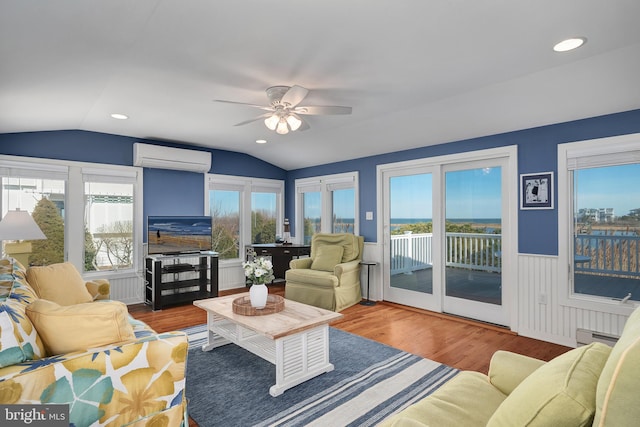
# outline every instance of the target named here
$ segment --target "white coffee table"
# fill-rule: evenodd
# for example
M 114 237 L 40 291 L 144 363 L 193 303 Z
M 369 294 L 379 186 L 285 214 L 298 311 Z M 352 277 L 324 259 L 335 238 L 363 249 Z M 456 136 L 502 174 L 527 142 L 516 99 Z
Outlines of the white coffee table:
M 276 366 L 276 382 L 268 392 L 273 396 L 279 396 L 286 390 L 323 373 L 331 371 L 335 368 L 329 361 L 329 345 L 328 326 L 330 322 L 342 318 L 342 314 L 285 299 L 284 310 L 273 314 L 258 316 L 247 316 L 233 313 L 232 302 L 237 298 L 247 296 L 247 293 L 214 298 L 194 301 L 194 305 L 207 311 L 208 343 L 202 346 L 203 351 L 208 351 L 223 345 L 234 343 L 268 361 Z

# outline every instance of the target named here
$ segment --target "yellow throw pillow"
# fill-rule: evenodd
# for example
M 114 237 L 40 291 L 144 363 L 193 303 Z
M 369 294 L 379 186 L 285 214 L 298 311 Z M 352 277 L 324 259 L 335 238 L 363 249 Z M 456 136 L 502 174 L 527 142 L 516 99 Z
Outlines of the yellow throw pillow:
M 582 426 L 591 425 L 595 411 L 596 388 L 600 375 L 612 348 L 600 343 L 593 343 L 572 350 L 559 356 L 537 369 L 522 381 L 497 409 L 489 421 L 486 427 L 541 426 Z
M 93 297 L 86 288 L 84 280 L 73 264 L 66 262 L 39 267 L 30 267 L 27 271 L 27 281 L 35 291 L 40 298 L 58 303 L 59 304 L 65 306 L 84 303 L 93 301 Z
M 318 247 L 310 269 L 333 272 L 336 265 L 341 262 L 344 250 L 343 246 L 327 245 L 323 245 Z
M 70 306 L 61 306 L 51 301 L 40 299 L 26 307 L 27 314 L 41 338 L 43 342 L 48 355 L 58 355 L 103 346 L 136 338 L 132 327 L 128 320 L 128 312 L 125 304 L 118 301 L 109 301 L 79 304 Z

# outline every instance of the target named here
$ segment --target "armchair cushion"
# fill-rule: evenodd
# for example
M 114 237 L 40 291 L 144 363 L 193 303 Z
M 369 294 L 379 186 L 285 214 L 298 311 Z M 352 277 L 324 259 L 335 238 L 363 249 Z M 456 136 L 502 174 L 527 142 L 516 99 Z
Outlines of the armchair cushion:
M 48 355 L 56 355 L 74 352 L 135 339 L 133 329 L 128 320 L 128 312 L 125 304 L 118 301 L 106 301 L 102 302 L 78 304 L 71 306 L 61 306 L 54 302 L 40 299 L 28 306 L 26 310 L 29 317 L 43 340 Z
M 484 426 L 494 412 L 503 402 L 506 396 L 491 385 L 486 376 L 478 372 L 465 371 L 458 374 L 439 388 L 427 398 L 423 399 L 384 421 L 381 425 L 385 427 L 398 426 L 416 426 L 421 424 L 425 426 L 435 427 L 442 426 Z
M 313 235 L 311 245 L 311 258 L 315 260 L 318 249 L 324 246 L 343 246 L 343 251 L 341 263 L 347 262 L 362 258 L 361 257 L 360 248 L 360 237 L 349 233 L 337 233 L 333 234 L 329 233 L 317 233 Z
M 561 355 L 540 367 L 522 381 L 497 409 L 487 424 L 488 427 L 509 426 L 582 426 L 591 425 L 595 411 L 596 384 L 611 350 L 608 346 L 597 342 L 586 346 L 577 348 Z
M 599 379 L 596 395 L 596 412 L 593 426 L 619 426 L 635 424 L 640 417 L 640 405 L 638 405 L 638 384 L 640 384 L 640 308 L 636 308 L 625 324 L 622 334 L 613 349 Z
M 85 283 L 80 274 L 72 263 L 66 262 L 46 266 L 36 267 L 30 267 L 27 271 L 27 281 L 35 291 L 40 298 L 47 300 L 52 301 L 65 306 L 84 303 L 93 301 L 93 297 L 86 288 Z
M 537 369 L 546 363 L 544 361 L 508 351 L 497 350 L 491 358 L 489 372 L 488 374 L 490 383 L 504 394 L 509 395 L 523 380 Z
M 325 245 L 318 248 L 311 266 L 311 269 L 316 270 L 333 272 L 336 265 L 341 262 L 344 251 L 344 246 L 339 246 Z

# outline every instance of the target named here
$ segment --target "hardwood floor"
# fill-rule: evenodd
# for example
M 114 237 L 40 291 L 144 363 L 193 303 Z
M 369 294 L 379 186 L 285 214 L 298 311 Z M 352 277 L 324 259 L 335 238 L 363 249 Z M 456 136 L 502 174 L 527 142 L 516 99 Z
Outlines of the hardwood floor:
M 356 305 L 342 311 L 344 318 L 331 324 L 331 326 L 462 370 L 472 370 L 487 373 L 491 356 L 496 350 L 503 349 L 526 355 L 547 361 L 569 350 L 570 348 L 546 342 L 519 336 L 503 328 L 445 315 L 385 302 L 380 302 L 373 306 Z M 141 304 L 128 307 L 132 316 L 146 323 L 159 333 L 201 324 L 206 322 L 206 312 L 192 305 L 185 305 L 154 312 L 147 306 Z M 284 285 L 269 286 L 269 293 L 284 295 Z M 220 292 L 221 296 L 247 291 L 243 288 L 238 290 Z M 197 423 L 190 418 L 188 427 L 198 427 Z
M 472 370 L 487 373 L 491 356 L 496 350 L 503 349 L 545 360 L 549 360 L 571 348 L 516 335 L 506 329 L 473 321 L 385 302 L 380 302 L 374 306 L 357 305 L 342 311 L 344 318 L 331 324 L 333 327 L 365 337 L 396 348 L 463 370 Z M 206 315 L 204 311 L 192 305 L 185 305 L 154 312 L 148 307 L 142 304 L 128 307 L 132 316 L 147 323 L 156 331 L 163 332 L 205 323 Z M 269 286 L 270 293 L 284 295 L 284 285 Z M 221 296 L 245 291 L 245 288 L 231 291 L 222 291 Z

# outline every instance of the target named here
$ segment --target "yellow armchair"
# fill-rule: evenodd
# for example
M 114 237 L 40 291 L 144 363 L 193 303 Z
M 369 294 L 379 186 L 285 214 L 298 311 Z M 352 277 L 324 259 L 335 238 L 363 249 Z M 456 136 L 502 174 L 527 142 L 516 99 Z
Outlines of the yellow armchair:
M 312 238 L 310 258 L 295 259 L 290 262 L 290 268 L 285 274 L 286 283 L 285 288 L 285 298 L 322 308 L 335 311 L 340 311 L 361 301 L 360 266 L 364 244 L 363 237 L 347 233 L 315 233 Z

